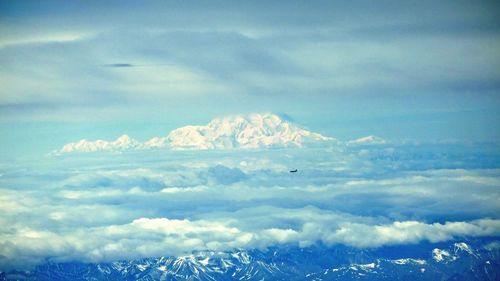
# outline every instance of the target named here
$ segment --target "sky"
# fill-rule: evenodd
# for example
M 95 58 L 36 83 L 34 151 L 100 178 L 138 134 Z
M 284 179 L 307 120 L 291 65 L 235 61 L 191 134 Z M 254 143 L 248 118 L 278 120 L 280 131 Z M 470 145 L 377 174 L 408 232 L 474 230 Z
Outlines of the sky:
M 500 149 L 500 6 L 492 1 L 318 1 L 310 2 L 168 1 L 0 1 L 0 270 L 23 269 L 48 261 L 102 262 L 165 255 L 182 255 L 194 250 L 258 249 L 274 246 L 345 245 L 359 249 L 486 238 L 497 240 L 500 235 Z M 217 117 L 231 116 L 230 129 L 240 129 L 239 117 L 258 112 L 276 113 L 278 140 L 314 141 L 310 147 L 199 150 L 143 149 L 146 141 L 187 125 L 207 125 L 177 131 L 180 140 L 198 140 L 196 132 L 207 132 L 206 141 L 229 126 L 223 122 L 209 122 Z M 61 153 L 63 145 L 85 139 L 89 145 L 105 147 L 124 144 L 117 138 L 125 133 L 138 142 L 130 149 L 110 149 L 92 153 Z M 368 143 L 347 142 L 370 134 L 384 141 Z M 293 130 L 302 132 L 302 137 L 294 138 Z M 222 138 L 222 145 L 234 141 Z M 266 129 L 261 137 L 267 141 Z
M 257 112 L 270 112 L 289 115 L 301 126 L 344 140 L 372 134 L 388 139 L 409 139 L 423 141 L 455 140 L 479 142 L 499 140 L 500 38 L 500 7 L 493 1 L 409 1 L 346 2 L 317 1 L 310 3 L 295 1 L 285 3 L 217 1 L 197 2 L 115 1 L 0 1 L 0 114 L 1 154 L 6 157 L 28 154 L 38 155 L 72 141 L 83 138 L 98 139 L 113 139 L 124 133 L 142 140 L 159 135 L 166 135 L 171 129 L 190 124 L 205 124 L 216 116 Z

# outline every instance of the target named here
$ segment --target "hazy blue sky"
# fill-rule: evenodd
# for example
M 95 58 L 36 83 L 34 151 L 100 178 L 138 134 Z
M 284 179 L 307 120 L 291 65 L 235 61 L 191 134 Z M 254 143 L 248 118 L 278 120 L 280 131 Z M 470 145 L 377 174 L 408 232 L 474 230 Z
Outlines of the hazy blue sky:
M 500 6 L 488 1 L 334 1 L 274 1 L 195 1 L 0 1 L 0 269 L 21 268 L 47 261 L 106 261 L 187 253 L 201 249 L 260 248 L 275 245 L 310 245 L 319 242 L 329 246 L 340 244 L 362 248 L 451 241 L 464 238 L 500 237 Z M 342 144 L 330 140 L 300 149 L 226 150 L 193 151 L 130 149 L 48 156 L 48 152 L 83 138 L 113 140 L 125 133 L 141 142 L 187 124 L 206 124 L 216 116 L 271 111 L 313 131 L 343 141 L 373 134 L 389 141 L 385 144 Z M 397 145 L 408 139 L 422 142 Z M 186 136 L 185 147 L 193 146 Z
M 2 155 L 25 152 L 44 153 L 65 143 L 83 138 L 113 139 L 124 132 L 140 140 L 166 134 L 173 128 L 189 124 L 206 124 L 212 117 L 229 114 L 267 111 L 291 116 L 297 123 L 324 134 L 344 139 L 373 134 L 389 139 L 498 141 L 500 136 L 500 7 L 493 1 L 396 1 L 296 2 L 184 1 L 163 3 L 146 1 L 0 1 L 0 142 Z

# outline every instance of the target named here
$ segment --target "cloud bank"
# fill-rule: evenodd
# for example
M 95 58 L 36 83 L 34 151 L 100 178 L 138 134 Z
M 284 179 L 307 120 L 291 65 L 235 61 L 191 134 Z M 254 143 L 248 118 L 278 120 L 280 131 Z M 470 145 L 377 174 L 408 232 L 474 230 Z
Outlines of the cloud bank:
M 362 248 L 373 248 L 401 244 L 416 244 L 426 241 L 431 243 L 476 237 L 500 237 L 499 197 L 500 175 L 497 155 L 489 160 L 483 154 L 492 155 L 487 147 L 437 144 L 432 146 L 401 145 L 390 147 L 386 145 L 311 147 L 270 150 L 131 150 L 118 154 L 79 154 L 72 157 L 48 158 L 43 161 L 1 165 L 0 190 L 0 257 L 0 269 L 26 267 L 48 260 L 63 261 L 107 261 L 164 255 L 180 255 L 196 250 L 210 249 L 215 251 L 242 248 L 248 249 L 291 244 L 303 247 L 318 243 L 334 246 L 339 244 Z M 298 173 L 288 173 L 296 168 Z
M 171 255 L 183 255 L 196 249 L 220 251 L 238 248 L 263 248 L 273 245 L 290 243 L 306 246 L 319 242 L 329 245 L 342 244 L 358 247 L 378 247 L 387 245 L 417 243 L 424 241 L 440 242 L 463 237 L 500 236 L 500 220 L 486 219 L 468 222 L 452 222 L 427 224 L 415 221 L 398 221 L 391 224 L 374 225 L 333 220 L 334 216 L 322 218 L 302 223 L 297 230 L 288 228 L 240 229 L 227 222 L 218 221 L 158 218 L 139 218 L 125 224 L 70 230 L 62 233 L 28 228 L 21 228 L 0 237 L 0 242 L 2 246 L 0 262 L 4 266 L 9 263 L 37 263 L 49 256 L 61 261 L 76 259 L 88 262 L 112 261 L 145 257 L 163 256 L 166 252 Z M 299 217 L 304 210 L 294 210 Z M 288 212 L 292 210 L 282 210 Z

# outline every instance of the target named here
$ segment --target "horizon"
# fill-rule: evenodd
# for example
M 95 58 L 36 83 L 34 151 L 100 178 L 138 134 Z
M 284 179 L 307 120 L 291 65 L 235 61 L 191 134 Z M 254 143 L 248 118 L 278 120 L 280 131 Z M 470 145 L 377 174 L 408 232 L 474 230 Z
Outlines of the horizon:
M 0 280 L 310 280 L 434 280 L 495 281 L 500 273 L 500 4 L 494 1 L 314 1 L 260 2 L 210 1 L 14 1 L 0 0 L 0 219 Z
M 499 119 L 500 61 L 500 10 L 495 2 L 475 3 L 418 1 L 403 4 L 390 1 L 358 5 L 348 2 L 291 3 L 284 5 L 273 3 L 246 4 L 223 1 L 201 4 L 188 1 L 184 3 L 133 2 L 83 3 L 20 1 L 0 1 L 1 20 L 0 37 L 0 75 L 3 86 L 0 96 L 0 154 L 8 158 L 40 155 L 65 143 L 81 138 L 106 139 L 125 133 L 141 139 L 164 134 L 181 126 L 203 124 L 218 116 L 267 112 L 292 116 L 298 124 L 314 131 L 341 139 L 352 139 L 365 135 L 376 135 L 386 139 L 409 139 L 422 142 L 438 142 L 452 139 L 467 142 L 498 142 L 500 135 Z

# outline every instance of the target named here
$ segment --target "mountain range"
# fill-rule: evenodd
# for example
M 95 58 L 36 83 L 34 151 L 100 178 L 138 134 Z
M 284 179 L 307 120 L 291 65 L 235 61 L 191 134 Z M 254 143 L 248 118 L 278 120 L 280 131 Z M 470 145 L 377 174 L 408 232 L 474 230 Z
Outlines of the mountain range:
M 490 246 L 480 246 L 474 247 L 463 242 L 450 244 L 446 248 L 422 249 L 403 246 L 382 250 L 358 249 L 340 245 L 332 247 L 311 246 L 306 248 L 291 246 L 276 247 L 265 250 L 236 250 L 225 252 L 201 251 L 179 257 L 161 257 L 103 263 L 80 263 L 76 262 L 58 263 L 50 262 L 40 265 L 29 271 L 0 272 L 0 280 L 171 280 L 284 280 L 466 280 L 500 280 L 500 254 L 498 242 L 490 243 Z
M 61 149 L 53 151 L 52 155 L 58 155 L 73 152 L 118 151 L 137 149 L 152 149 L 165 148 L 175 150 L 235 149 L 262 149 L 280 147 L 299 147 L 341 143 L 337 139 L 307 130 L 274 114 L 268 113 L 256 113 L 248 115 L 236 115 L 212 119 L 207 125 L 196 126 L 190 125 L 172 130 L 167 136 L 154 137 L 147 141 L 141 143 L 125 134 L 113 141 L 99 140 L 93 141 L 85 139 L 64 145 Z M 385 140 L 374 136 L 367 136 L 345 143 L 349 145 L 386 144 Z

